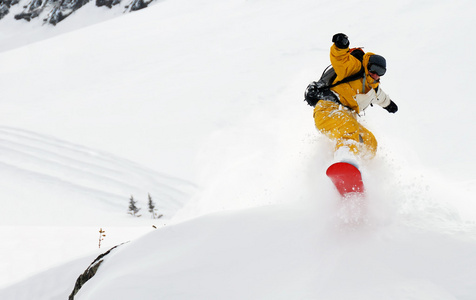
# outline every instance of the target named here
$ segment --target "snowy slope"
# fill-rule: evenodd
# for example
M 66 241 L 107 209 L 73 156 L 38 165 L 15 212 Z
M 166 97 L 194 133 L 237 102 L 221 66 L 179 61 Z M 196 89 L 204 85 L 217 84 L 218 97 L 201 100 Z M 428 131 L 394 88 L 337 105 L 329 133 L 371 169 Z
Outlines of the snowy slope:
M 1 211 L 1 218 L 7 225 L 88 225 L 88 219 L 94 224 L 104 219 L 104 211 L 113 212 L 117 215 L 123 215 L 124 209 L 127 208 L 129 195 L 145 196 L 149 193 L 160 198 L 163 206 L 161 210 L 165 214 L 174 212 L 181 207 L 187 198 L 187 188 L 192 188 L 189 183 L 154 172 L 126 160 L 54 139 L 33 133 L 10 128 L 0 128 L 0 146 L 3 184 L 2 189 L 7 193 L 13 190 L 19 194 L 17 199 L 25 199 L 23 203 L 15 203 L 10 209 Z M 47 207 L 50 213 L 56 215 L 54 219 L 45 218 L 40 212 Z M 42 190 L 45 190 L 53 196 L 38 199 Z M 81 206 L 70 203 L 88 201 Z M 36 197 L 37 201 L 27 201 Z
M 474 254 L 476 248 L 474 240 L 467 240 L 470 235 L 459 232 L 450 234 L 391 224 L 375 224 L 366 227 L 348 228 L 330 226 L 333 222 L 322 213 L 318 214 L 285 207 L 268 207 L 236 213 L 212 215 L 150 234 L 115 253 L 104 267 L 78 295 L 77 299 L 343 299 L 472 299 L 476 290 L 474 279 L 476 272 L 473 267 L 476 262 Z
M 126 2 L 122 1 L 122 5 L 116 5 L 110 9 L 105 7 L 96 7 L 96 1 L 90 1 L 83 6 L 78 10 L 55 26 L 44 22 L 49 16 L 51 7 L 47 7 L 42 12 L 40 16 L 34 18 L 29 22 L 24 19 L 16 20 L 15 15 L 24 13 L 25 7 L 29 5 L 31 1 L 25 0 L 21 0 L 10 8 L 10 13 L 0 20 L 0 40 L 2 40 L 0 47 L 0 51 L 10 50 L 72 31 L 117 17 L 124 15 Z M 43 6 L 46 3 L 42 2 Z
M 0 166 L 2 202 L 0 233 L 2 240 L 2 252 L 7 259 L 1 260 L 0 282 L 5 283 L 20 279 L 26 275 L 81 256 L 97 249 L 99 228 L 106 226 L 107 239 L 102 246 L 109 247 L 151 230 L 151 225 L 161 226 L 166 223 L 189 199 L 196 187 L 187 181 L 156 172 L 121 158 L 33 132 L 1 126 L 0 131 Z M 133 195 L 142 209 L 143 220 L 130 217 L 126 214 L 130 195 Z M 156 203 L 157 213 L 165 215 L 160 221 L 151 219 L 147 209 L 148 193 Z
M 374 1 L 346 2 L 295 1 L 164 1 L 146 10 L 9 51 L 0 53 L 2 92 L 1 149 L 3 205 L 9 208 L 1 213 L 2 257 L 12 257 L 2 262 L 0 299 L 64 299 L 73 288 L 75 276 L 59 263 L 69 261 L 76 271 L 88 266 L 80 256 L 90 258 L 111 246 L 134 238 L 114 252 L 78 295 L 78 299 L 349 299 L 472 299 L 476 296 L 475 277 L 476 249 L 474 197 L 475 183 L 473 103 L 470 97 L 473 59 L 474 3 L 467 1 L 402 2 L 385 4 Z M 312 110 L 301 101 L 304 87 L 328 65 L 328 50 L 333 33 L 346 32 L 354 45 L 386 56 L 390 68 L 381 85 L 401 108 L 394 116 L 377 107 L 368 110 L 362 120 L 379 140 L 379 156 L 362 167 L 368 193 L 366 205 L 355 211 L 349 203 L 341 203 L 324 172 L 332 156 L 332 145 L 313 129 Z M 123 203 L 132 194 L 138 194 L 144 206 L 147 192 L 170 196 L 160 204 L 172 220 L 135 219 L 125 214 Z M 108 233 L 103 249 L 97 250 L 97 230 L 103 226 Z M 55 265 L 45 274 L 5 287 L 20 279 Z M 358 214 L 363 220 L 359 225 L 348 222 Z M 138 239 L 133 239 L 152 230 L 151 224 L 160 228 Z M 57 281 L 56 287 L 44 283 Z

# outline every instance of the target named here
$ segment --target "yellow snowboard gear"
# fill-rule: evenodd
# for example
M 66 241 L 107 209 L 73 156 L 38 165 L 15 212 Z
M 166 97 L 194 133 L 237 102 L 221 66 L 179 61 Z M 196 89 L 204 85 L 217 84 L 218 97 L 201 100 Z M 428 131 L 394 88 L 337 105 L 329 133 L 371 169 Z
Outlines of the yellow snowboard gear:
M 331 63 L 337 75 L 337 77 L 333 83 L 337 82 L 347 77 L 357 73 L 361 68 L 362 64 L 364 66 L 366 78 L 364 82 L 363 78 L 346 83 L 340 84 L 330 89 L 338 94 L 339 94 L 339 100 L 344 105 L 359 113 L 360 109 L 357 103 L 353 97 L 357 94 L 365 94 L 373 88 L 376 88 L 379 84 L 369 75 L 367 67 L 370 56 L 375 54 L 370 52 L 365 53 L 362 63 L 361 61 L 349 53 L 349 49 L 342 49 L 338 48 L 333 44 L 330 51 L 330 57 Z
M 359 123 L 356 118 L 356 113 L 349 110 L 334 102 L 321 100 L 315 105 L 314 114 L 315 124 L 318 130 L 327 136 L 331 139 L 336 141 L 336 150 L 343 146 L 348 146 L 351 152 L 358 156 L 371 158 L 376 155 L 377 146 L 377 142 L 373 134 Z
M 365 78 L 358 79 L 350 82 L 340 84 L 330 89 L 337 94 L 342 105 L 332 101 L 326 100 L 321 100 L 316 104 L 313 115 L 314 116 L 316 128 L 331 139 L 336 141 L 336 150 L 343 146 L 347 146 L 352 153 L 361 157 L 372 157 L 376 154 L 377 148 L 377 142 L 374 135 L 367 129 L 358 122 L 357 117 L 360 110 L 358 104 L 353 97 L 358 94 L 364 94 L 368 92 L 372 89 L 378 87 L 379 83 L 369 75 L 367 67 L 369 59 L 373 53 L 367 52 L 364 56 L 362 62 L 358 59 L 350 54 L 348 49 L 341 49 L 332 44 L 330 52 L 330 57 L 332 65 L 337 75 L 334 83 L 339 81 L 358 72 L 363 65 L 365 69 Z

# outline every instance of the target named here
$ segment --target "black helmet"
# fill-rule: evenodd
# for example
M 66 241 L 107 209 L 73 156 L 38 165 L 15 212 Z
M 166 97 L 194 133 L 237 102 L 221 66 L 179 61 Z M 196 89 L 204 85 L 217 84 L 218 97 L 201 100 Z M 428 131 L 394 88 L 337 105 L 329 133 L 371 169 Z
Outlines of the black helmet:
M 376 55 L 371 55 L 369 59 L 368 68 L 369 72 L 375 73 L 380 76 L 384 75 L 386 71 L 386 61 L 384 57 L 374 54 Z

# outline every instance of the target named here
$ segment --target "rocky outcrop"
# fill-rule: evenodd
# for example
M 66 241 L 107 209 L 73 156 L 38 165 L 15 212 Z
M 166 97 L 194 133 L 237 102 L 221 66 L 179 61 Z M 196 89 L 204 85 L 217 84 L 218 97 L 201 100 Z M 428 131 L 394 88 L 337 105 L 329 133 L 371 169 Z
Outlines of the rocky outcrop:
M 104 257 L 111 253 L 111 251 L 120 246 L 124 244 L 125 243 L 118 245 L 110 249 L 106 252 L 98 256 L 89 266 L 77 279 L 74 287 L 73 290 L 69 296 L 68 300 L 74 300 L 75 296 L 85 283 L 89 280 L 94 276 L 104 260 Z
M 96 6 L 98 7 L 105 6 L 109 8 L 111 8 L 116 5 L 120 4 L 121 0 L 96 0 Z
M 43 24 L 49 24 L 56 25 L 89 2 L 91 0 L 0 0 L 0 20 L 10 13 L 11 7 L 15 5 L 23 5 L 23 11 L 13 16 L 17 20 L 23 20 L 30 21 L 36 18 L 42 18 Z M 132 0 L 124 6 L 125 12 L 136 11 L 147 7 L 153 0 Z M 121 0 L 96 0 L 95 4 L 98 7 L 105 6 L 111 8 L 116 5 L 121 4 Z
M 10 12 L 10 7 L 19 3 L 19 0 L 0 0 L 0 20 Z
M 50 24 L 55 25 L 60 22 L 67 17 L 80 8 L 85 4 L 89 2 L 89 0 L 31 0 L 24 8 L 23 12 L 15 15 L 14 18 L 18 20 L 24 19 L 25 20 L 30 21 L 34 18 L 38 17 L 44 13 L 47 14 L 43 21 Z

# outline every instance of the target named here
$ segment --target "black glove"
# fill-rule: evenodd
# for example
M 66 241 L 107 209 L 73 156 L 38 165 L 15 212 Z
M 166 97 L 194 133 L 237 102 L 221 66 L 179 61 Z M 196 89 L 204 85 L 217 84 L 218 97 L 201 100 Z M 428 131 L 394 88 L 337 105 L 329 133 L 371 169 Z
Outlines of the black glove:
M 333 41 L 337 47 L 341 49 L 345 49 L 349 47 L 350 43 L 348 39 L 347 35 L 346 35 L 342 33 L 337 33 L 339 34 L 335 34 L 332 39 L 332 43 Z
M 390 99 L 390 104 L 387 106 L 383 108 L 385 109 L 390 113 L 394 113 L 398 111 L 398 106 L 391 100 Z

